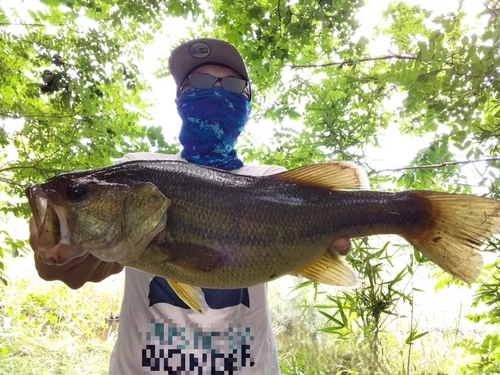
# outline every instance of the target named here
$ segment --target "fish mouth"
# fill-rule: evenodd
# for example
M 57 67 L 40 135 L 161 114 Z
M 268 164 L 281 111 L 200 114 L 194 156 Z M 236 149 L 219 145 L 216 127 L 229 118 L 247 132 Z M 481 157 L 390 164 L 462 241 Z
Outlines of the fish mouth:
M 61 266 L 80 256 L 84 255 L 85 251 L 74 246 L 70 242 L 71 234 L 69 222 L 69 215 L 65 207 L 57 205 L 52 202 L 43 188 L 39 186 L 33 186 L 26 189 L 26 193 L 33 215 L 35 231 L 31 233 L 32 237 L 32 242 L 43 262 L 48 265 L 57 265 Z

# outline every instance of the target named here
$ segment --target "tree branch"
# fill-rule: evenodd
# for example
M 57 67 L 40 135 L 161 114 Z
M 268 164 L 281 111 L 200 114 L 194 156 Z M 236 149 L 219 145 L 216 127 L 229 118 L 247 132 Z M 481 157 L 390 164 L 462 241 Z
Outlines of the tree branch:
M 76 116 L 76 114 L 66 115 L 45 114 L 44 113 L 36 114 L 13 114 L 6 112 L 0 112 L 0 117 L 4 117 L 17 119 L 24 118 L 48 117 L 57 118 L 70 118 Z
M 60 27 L 66 27 L 71 30 L 77 33 L 79 33 L 79 31 L 75 29 L 74 29 L 66 24 L 58 23 L 60 24 L 52 24 L 32 23 L 18 23 L 0 22 L 0 26 L 23 26 L 42 27 L 49 27 L 53 26 Z
M 339 66 L 348 65 L 352 65 L 356 62 L 361 62 L 374 61 L 394 59 L 411 60 L 415 60 L 418 58 L 414 56 L 396 55 L 388 55 L 384 56 L 369 58 L 351 59 L 343 61 L 326 63 L 324 64 L 297 65 L 293 64 L 288 66 L 293 69 L 304 68 L 310 68 L 325 67 L 339 65 Z
M 444 162 L 439 164 L 425 165 L 421 165 L 409 167 L 405 167 L 393 169 L 384 169 L 374 172 L 377 174 L 384 172 L 395 172 L 408 170 L 425 169 L 434 169 L 450 166 L 462 165 L 481 162 L 489 162 L 500 161 L 500 157 L 495 157 L 491 158 L 473 160 L 458 161 L 450 162 Z
M 0 176 L 0 182 L 2 182 L 8 184 L 13 185 L 20 188 L 24 190 L 27 186 L 23 185 L 18 183 L 13 180 L 7 179 Z
M 56 26 L 64 26 L 61 24 L 49 25 L 38 23 L 14 23 L 4 22 L 0 22 L 0 26 L 35 26 L 39 27 Z
M 48 169 L 40 168 L 37 166 L 38 162 L 37 164 L 30 166 L 15 166 L 7 167 L 0 169 L 0 173 L 19 169 L 32 169 L 36 170 L 40 172 L 61 173 L 67 171 L 55 169 Z
M 488 6 L 489 5 L 485 2 L 483 2 L 483 4 L 487 11 L 489 12 L 490 16 L 499 18 L 500 16 L 498 9 L 494 9 Z
M 276 11 L 278 16 L 278 20 L 280 31 L 280 36 L 282 36 L 282 31 L 283 27 L 282 22 L 281 9 L 280 11 L 281 4 L 281 0 L 278 0 L 277 7 L 276 6 Z

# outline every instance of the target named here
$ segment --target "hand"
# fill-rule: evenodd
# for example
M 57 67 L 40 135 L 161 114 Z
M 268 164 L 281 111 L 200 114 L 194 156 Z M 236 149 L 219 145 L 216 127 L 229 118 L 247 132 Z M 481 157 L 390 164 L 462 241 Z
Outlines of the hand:
M 330 248 L 330 249 L 334 250 L 341 255 L 345 256 L 349 253 L 352 247 L 351 240 L 347 237 L 343 237 L 336 239 L 331 243 Z
M 30 244 L 34 252 L 35 266 L 40 277 L 47 281 L 60 280 L 73 289 L 77 289 L 84 285 L 87 281 L 94 282 L 98 282 L 113 274 L 119 273 L 123 269 L 123 265 L 115 262 L 104 262 L 87 253 L 82 256 L 76 258 L 61 266 L 53 265 L 49 265 L 44 262 L 39 254 L 36 244 L 38 236 L 38 231 L 33 216 L 30 220 Z

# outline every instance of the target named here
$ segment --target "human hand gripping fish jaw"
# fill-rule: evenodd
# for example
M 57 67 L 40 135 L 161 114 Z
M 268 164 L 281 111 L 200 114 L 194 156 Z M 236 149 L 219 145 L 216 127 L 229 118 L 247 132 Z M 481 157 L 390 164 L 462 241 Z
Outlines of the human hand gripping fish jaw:
M 440 267 L 461 280 L 470 283 L 478 276 L 482 262 L 479 246 L 500 229 L 500 201 L 491 198 L 427 191 L 409 191 L 392 193 L 369 190 L 368 178 L 361 168 L 349 162 L 326 163 L 307 166 L 269 176 L 255 177 L 238 175 L 190 163 L 163 160 L 159 161 L 133 161 L 95 170 L 63 174 L 26 189 L 38 235 L 35 241 L 42 259 L 50 264 L 62 264 L 88 252 L 107 262 L 115 262 L 166 278 L 174 291 L 194 310 L 204 311 L 205 303 L 201 287 L 229 289 L 246 287 L 266 282 L 287 274 L 302 276 L 326 284 L 340 286 L 355 286 L 359 280 L 354 271 L 339 253 L 330 249 L 331 239 L 346 237 L 352 238 L 380 234 L 398 234 Z

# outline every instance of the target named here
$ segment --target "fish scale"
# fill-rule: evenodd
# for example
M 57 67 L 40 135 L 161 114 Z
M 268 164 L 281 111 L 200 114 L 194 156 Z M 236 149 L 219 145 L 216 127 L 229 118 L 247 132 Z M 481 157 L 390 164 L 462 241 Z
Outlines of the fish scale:
M 196 283 L 203 287 L 227 287 L 236 288 L 268 281 L 272 275 L 279 276 L 302 269 L 317 259 L 327 250 L 332 238 L 343 236 L 357 237 L 383 233 L 386 226 L 386 233 L 400 233 L 410 225 L 415 225 L 417 213 L 408 210 L 411 194 L 399 194 L 379 192 L 341 191 L 334 192 L 312 187 L 305 187 L 294 184 L 278 183 L 272 180 L 233 175 L 231 179 L 217 171 L 203 169 L 208 175 L 182 174 L 179 178 L 171 177 L 177 184 L 170 184 L 158 178 L 154 179 L 158 187 L 172 202 L 168 212 L 167 229 L 174 243 L 202 245 L 222 253 L 225 262 L 210 274 L 200 270 L 189 270 L 189 276 L 184 268 L 176 264 L 165 264 L 165 273 L 177 280 L 191 284 Z M 128 176 L 135 180 L 141 179 L 145 181 L 152 180 L 140 168 L 135 176 L 128 172 Z M 150 269 L 161 261 L 161 250 L 157 250 L 158 254 Z M 405 216 L 395 215 L 394 212 L 403 212 Z M 244 264 L 257 266 L 242 268 Z
M 226 288 L 241 288 L 265 282 L 286 274 L 299 275 L 331 285 L 354 285 L 358 277 L 344 259 L 328 247 L 335 238 L 344 237 L 354 238 L 382 234 L 398 234 L 446 271 L 466 282 L 471 282 L 478 276 L 482 261 L 479 246 L 500 229 L 500 201 L 476 196 L 427 191 L 386 192 L 369 190 L 366 174 L 354 164 L 344 162 L 316 164 L 269 176 L 244 176 L 179 161 L 148 161 L 129 162 L 101 169 L 63 174 L 26 190 L 38 226 L 50 228 L 39 253 L 46 262 L 62 264 L 87 251 L 104 261 L 115 261 L 167 279 L 185 302 L 198 310 L 199 304 L 191 292 L 199 287 Z M 57 247 L 58 225 L 70 228 L 70 243 Z

